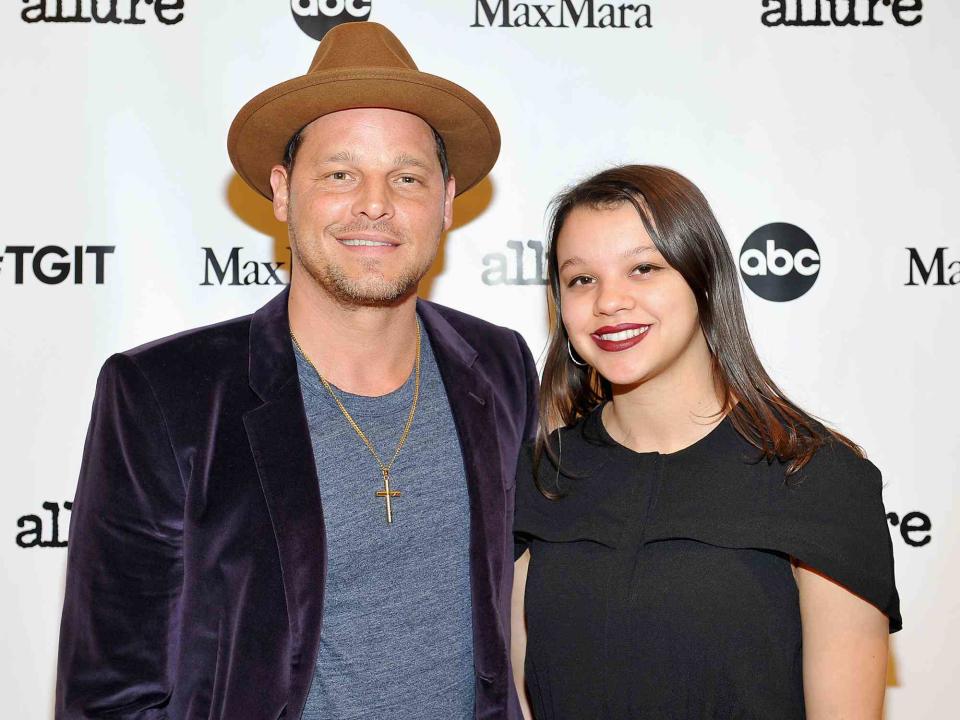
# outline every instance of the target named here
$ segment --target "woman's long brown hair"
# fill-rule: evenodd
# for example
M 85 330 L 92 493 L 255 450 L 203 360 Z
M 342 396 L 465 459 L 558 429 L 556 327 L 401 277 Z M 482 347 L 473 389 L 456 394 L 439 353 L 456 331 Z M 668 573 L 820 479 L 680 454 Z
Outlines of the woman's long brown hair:
M 728 415 L 735 430 L 759 451 L 758 460 L 786 462 L 788 476 L 801 469 L 824 443 L 835 439 L 862 457 L 862 450 L 850 440 L 820 423 L 787 398 L 766 372 L 756 352 L 746 322 L 735 262 L 723 233 L 705 197 L 691 181 L 671 170 L 655 166 L 631 165 L 608 169 L 565 190 L 552 201 L 547 261 L 548 273 L 550 333 L 539 404 L 540 424 L 534 454 L 535 479 L 541 492 L 551 499 L 559 495 L 541 484 L 537 470 L 545 453 L 561 473 L 560 459 L 548 441 L 550 429 L 572 425 L 613 396 L 610 384 L 593 368 L 575 365 L 568 353 L 568 337 L 560 315 L 560 288 L 556 241 L 572 209 L 583 206 L 600 209 L 628 203 L 634 206 L 655 245 L 669 265 L 680 273 L 696 297 L 701 327 L 713 359 L 715 383 L 723 401 L 722 414 Z

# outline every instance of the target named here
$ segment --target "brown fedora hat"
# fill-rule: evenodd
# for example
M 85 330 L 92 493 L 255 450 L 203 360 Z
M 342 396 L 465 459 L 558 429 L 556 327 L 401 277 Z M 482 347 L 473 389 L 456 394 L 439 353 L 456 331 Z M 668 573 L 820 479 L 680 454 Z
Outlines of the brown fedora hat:
M 385 26 L 371 22 L 350 22 L 334 27 L 323 37 L 307 73 L 269 88 L 245 104 L 232 122 L 227 139 L 228 153 L 237 172 L 253 188 L 268 199 L 272 198 L 270 179 L 271 167 L 282 162 L 285 147 L 294 134 L 318 117 L 341 110 L 356 108 L 388 108 L 412 113 L 422 118 L 440 134 L 445 143 L 451 173 L 457 179 L 457 195 L 484 179 L 499 155 L 500 137 L 496 122 L 489 110 L 471 93 L 450 81 L 420 71 L 400 41 Z

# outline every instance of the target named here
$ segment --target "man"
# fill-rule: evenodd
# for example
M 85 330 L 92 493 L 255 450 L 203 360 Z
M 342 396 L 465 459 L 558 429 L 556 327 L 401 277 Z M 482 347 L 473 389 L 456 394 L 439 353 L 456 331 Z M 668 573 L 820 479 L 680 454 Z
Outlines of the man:
M 371 22 L 341 25 L 324 37 L 308 73 L 263 92 L 241 109 L 228 135 L 229 154 L 240 176 L 273 202 L 275 215 L 288 224 L 294 258 L 290 288 L 251 316 L 184 333 L 111 357 L 101 373 L 73 512 L 57 686 L 58 718 L 519 718 L 508 657 L 514 471 L 520 444 L 534 433 L 537 377 L 530 353 L 518 334 L 416 298 L 417 285 L 436 255 L 441 234 L 451 226 L 453 196 L 483 179 L 499 153 L 499 132 L 489 112 L 470 92 L 419 70 L 390 31 Z

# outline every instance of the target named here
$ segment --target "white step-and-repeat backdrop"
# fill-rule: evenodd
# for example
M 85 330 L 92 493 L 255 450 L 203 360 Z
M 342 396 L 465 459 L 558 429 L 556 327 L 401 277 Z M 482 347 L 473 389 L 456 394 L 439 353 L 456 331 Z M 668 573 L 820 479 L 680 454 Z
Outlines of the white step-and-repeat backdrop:
M 543 245 L 545 206 L 561 186 L 613 163 L 660 163 L 689 175 L 709 197 L 741 263 L 748 314 L 763 361 L 790 396 L 861 443 L 882 471 L 906 629 L 892 638 L 887 717 L 896 720 L 955 717 L 960 627 L 960 529 L 958 523 L 960 368 L 960 244 L 954 227 L 960 192 L 960 5 L 931 0 L 660 0 L 646 2 L 463 0 L 8 0 L 0 12 L 0 96 L 3 164 L 0 251 L 0 478 L 0 623 L 0 715 L 5 718 L 50 718 L 70 511 L 97 371 L 108 354 L 181 329 L 251 312 L 282 288 L 289 266 L 285 227 L 274 221 L 269 206 L 234 175 L 225 151 L 226 130 L 239 107 L 261 89 L 306 70 L 321 32 L 341 20 L 370 19 L 389 25 L 410 50 L 421 69 L 450 77 L 482 97 L 500 122 L 504 149 L 490 179 L 457 200 L 457 220 L 422 294 L 520 331 L 537 354 L 545 342 Z

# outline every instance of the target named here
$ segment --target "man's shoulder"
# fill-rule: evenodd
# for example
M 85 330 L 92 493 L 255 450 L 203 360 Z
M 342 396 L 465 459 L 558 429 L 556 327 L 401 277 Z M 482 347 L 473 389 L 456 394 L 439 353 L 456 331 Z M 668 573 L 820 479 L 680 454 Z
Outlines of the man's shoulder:
M 249 332 L 252 315 L 249 314 L 208 325 L 192 328 L 170 335 L 156 339 L 122 352 L 122 354 L 136 361 L 148 361 L 158 357 L 170 355 L 217 353 L 229 352 L 242 346 L 245 352 L 249 341 Z
M 445 321 L 466 340 L 476 347 L 481 347 L 492 340 L 507 341 L 511 343 L 516 343 L 518 335 L 514 330 L 506 327 L 500 326 L 478 317 L 434 302 L 420 299 L 421 309 L 429 313 L 435 313 Z
M 249 340 L 252 315 L 247 315 L 187 330 L 148 342 L 117 354 L 130 361 L 152 380 L 168 380 L 186 383 L 203 378 L 208 380 L 213 377 L 238 371 L 246 372 L 249 361 Z
M 537 384 L 537 372 L 532 355 L 524 339 L 517 331 L 497 325 L 466 313 L 433 303 L 427 303 L 421 306 L 421 316 L 426 324 L 432 325 L 438 336 L 445 338 L 447 347 L 454 348 L 454 352 L 465 362 L 475 368 L 506 395 L 512 398 L 526 397 Z

